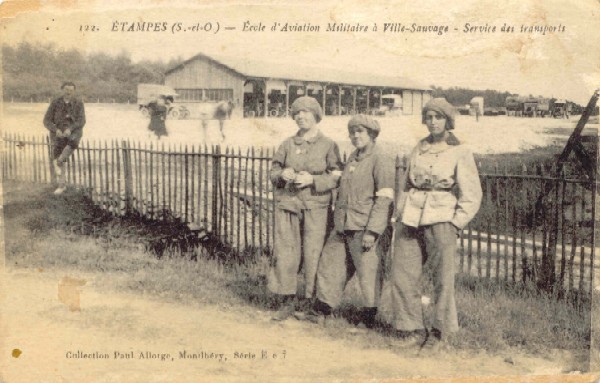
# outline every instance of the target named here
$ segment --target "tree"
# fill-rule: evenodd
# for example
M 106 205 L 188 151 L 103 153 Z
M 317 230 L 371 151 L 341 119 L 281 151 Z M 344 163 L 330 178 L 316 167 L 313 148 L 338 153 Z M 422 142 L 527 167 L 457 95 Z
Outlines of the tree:
M 74 81 L 82 95 L 89 100 L 114 100 L 118 102 L 135 101 L 138 83 L 163 83 L 165 70 L 182 62 L 182 58 L 172 59 L 168 62 L 146 60 L 134 63 L 126 51 L 115 56 L 104 53 L 97 53 L 86 55 L 75 49 L 59 50 L 52 44 L 32 44 L 24 42 L 16 46 L 2 44 L 3 88 L 4 99 L 44 101 L 58 93 L 59 86 L 65 81 Z

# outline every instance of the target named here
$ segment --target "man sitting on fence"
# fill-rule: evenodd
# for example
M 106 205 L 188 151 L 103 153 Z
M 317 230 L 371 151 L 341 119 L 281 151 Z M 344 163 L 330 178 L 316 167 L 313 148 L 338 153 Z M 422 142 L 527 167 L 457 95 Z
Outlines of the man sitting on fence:
M 50 132 L 50 140 L 53 163 L 55 167 L 56 179 L 58 187 L 53 194 L 60 195 L 65 191 L 66 185 L 64 170 L 64 165 L 70 156 L 77 147 L 82 137 L 82 129 L 86 122 L 84 106 L 82 101 L 75 98 L 75 84 L 72 82 L 64 82 L 61 87 L 63 95 L 54 99 L 50 104 L 43 121 L 44 125 Z

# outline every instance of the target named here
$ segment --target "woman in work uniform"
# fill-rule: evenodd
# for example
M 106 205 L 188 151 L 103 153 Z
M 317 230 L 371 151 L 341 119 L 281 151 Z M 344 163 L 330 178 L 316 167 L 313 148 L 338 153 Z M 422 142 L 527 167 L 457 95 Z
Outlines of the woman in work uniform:
M 273 261 L 268 278 L 268 288 L 277 298 L 281 308 L 273 315 L 273 320 L 284 320 L 294 313 L 298 271 L 302 260 L 304 265 L 304 279 L 305 285 L 304 298 L 312 298 L 314 292 L 317 267 L 327 231 L 328 216 L 332 199 L 332 190 L 337 187 L 341 170 L 341 161 L 337 145 L 321 133 L 317 126 L 323 115 L 322 109 L 316 99 L 305 96 L 295 100 L 291 107 L 291 114 L 299 129 L 295 135 L 287 139 L 280 145 L 273 158 L 271 180 L 274 186 L 275 208 L 275 217 Z
M 478 171 L 471 151 L 460 143 L 452 131 L 455 125 L 454 108 L 443 98 L 434 98 L 425 105 L 422 111 L 422 121 L 427 127 L 430 134 L 419 142 L 410 155 L 407 169 L 400 183 L 395 215 L 397 232 L 391 268 L 393 313 L 396 335 L 408 346 L 434 347 L 448 334 L 458 330 L 458 324 L 454 290 L 455 258 L 457 251 L 457 238 L 460 232 L 476 214 L 480 206 L 482 193 Z M 421 280 L 423 265 L 427 262 L 431 268 L 434 288 L 434 315 L 431 332 L 424 326 L 421 298 Z
M 387 160 L 376 146 L 375 141 L 380 132 L 380 127 L 377 121 L 365 115 L 357 115 L 348 121 L 348 130 L 351 141 L 356 150 L 350 155 L 340 181 L 340 186 L 334 212 L 334 229 L 327 240 L 320 260 L 317 277 L 317 299 L 312 309 L 306 316 L 308 320 L 318 323 L 340 304 L 345 286 L 356 272 L 358 276 L 362 299 L 362 308 L 359 315 L 360 321 L 368 328 L 374 327 L 381 289 L 381 249 L 378 245 L 378 239 L 388 226 L 392 212 L 394 177 L 393 160 Z

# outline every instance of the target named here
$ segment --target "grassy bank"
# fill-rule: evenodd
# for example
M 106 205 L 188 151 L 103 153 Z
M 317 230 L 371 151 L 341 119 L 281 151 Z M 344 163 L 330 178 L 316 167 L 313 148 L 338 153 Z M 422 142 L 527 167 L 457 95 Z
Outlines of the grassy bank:
M 263 310 L 271 308 L 265 285 L 265 273 L 268 267 L 268 258 L 261 257 L 245 262 L 226 262 L 211 257 L 211 247 L 187 252 L 185 256 L 169 250 L 163 252 L 160 259 L 149 250 L 158 233 L 168 229 L 159 225 L 139 225 L 136 219 L 116 219 L 95 208 L 86 198 L 72 191 L 58 198 L 39 186 L 5 183 L 6 259 L 8 267 L 69 270 L 96 273 L 104 286 L 192 304 L 213 304 L 221 307 L 245 309 L 251 308 Z M 461 331 L 449 340 L 454 348 L 459 350 L 518 351 L 542 354 L 554 349 L 572 350 L 584 355 L 589 346 L 590 311 L 588 306 L 575 307 L 564 301 L 558 301 L 528 289 L 506 286 L 489 281 L 458 277 L 457 298 Z M 353 315 L 352 303 L 356 301 L 356 287 L 353 280 L 348 287 L 339 317 L 326 332 L 333 337 L 355 337 L 365 347 L 390 347 L 385 326 L 379 331 L 357 336 L 345 331 L 351 327 L 346 320 Z M 388 321 L 391 315 L 389 294 L 384 291 L 381 314 L 382 323 Z M 581 365 L 586 364 L 587 357 L 582 355 Z

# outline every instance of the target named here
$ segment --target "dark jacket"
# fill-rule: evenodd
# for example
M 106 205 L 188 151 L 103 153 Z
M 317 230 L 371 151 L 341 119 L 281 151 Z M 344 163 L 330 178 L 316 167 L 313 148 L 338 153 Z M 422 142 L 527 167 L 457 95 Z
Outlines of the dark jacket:
M 395 178 L 393 161 L 384 157 L 375 144 L 371 144 L 361 155 L 356 150 L 350 155 L 341 178 L 334 214 L 334 219 L 336 231 L 341 232 L 348 230 L 367 230 L 379 235 L 383 233 L 388 225 L 392 212 L 392 206 L 394 195 L 393 189 Z
M 150 123 L 148 128 L 158 136 L 166 136 L 167 134 L 166 126 L 165 122 L 168 113 L 168 109 L 166 105 L 159 105 L 155 102 L 148 103 L 148 108 L 150 115 Z
M 78 142 L 82 136 L 82 130 L 86 122 L 84 106 L 83 101 L 76 99 L 74 99 L 67 103 L 62 96 L 52 100 L 45 115 L 43 123 L 46 128 L 50 131 L 50 135 L 54 138 L 57 130 L 63 131 L 67 129 L 71 130 L 70 140 Z

